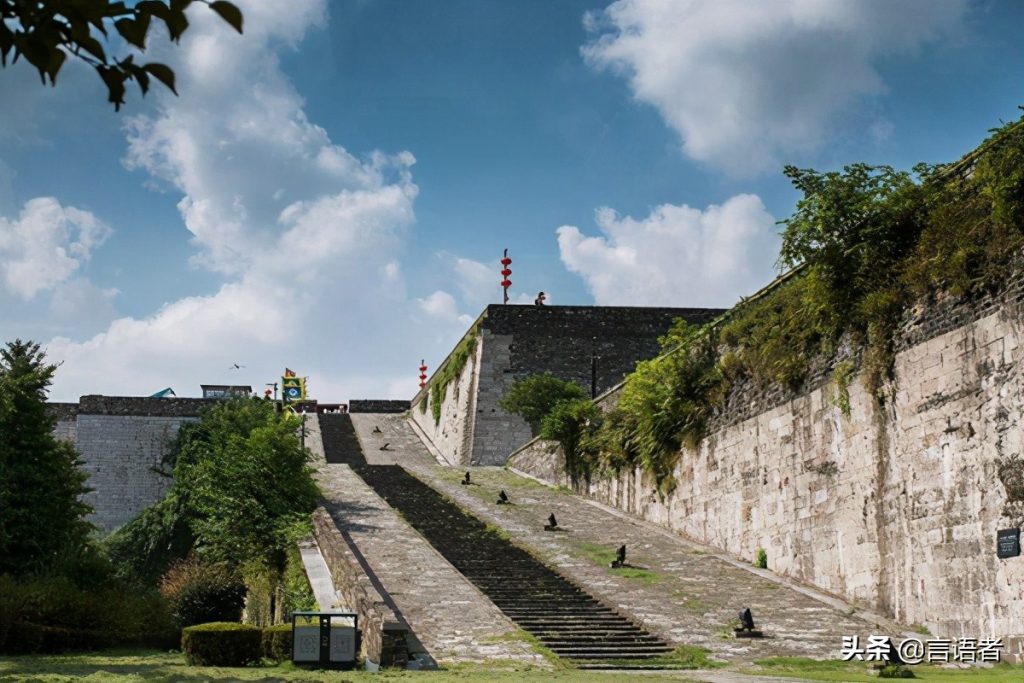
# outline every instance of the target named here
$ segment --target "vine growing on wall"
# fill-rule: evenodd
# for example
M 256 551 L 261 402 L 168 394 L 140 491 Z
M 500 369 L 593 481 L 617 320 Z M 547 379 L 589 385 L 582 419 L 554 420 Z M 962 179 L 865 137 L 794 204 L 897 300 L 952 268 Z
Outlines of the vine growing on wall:
M 458 379 L 469 359 L 475 351 L 477 342 L 478 328 L 475 327 L 469 331 L 452 352 L 437 374 L 430 380 L 429 401 L 435 425 L 440 423 L 442 404 L 446 397 L 449 384 Z

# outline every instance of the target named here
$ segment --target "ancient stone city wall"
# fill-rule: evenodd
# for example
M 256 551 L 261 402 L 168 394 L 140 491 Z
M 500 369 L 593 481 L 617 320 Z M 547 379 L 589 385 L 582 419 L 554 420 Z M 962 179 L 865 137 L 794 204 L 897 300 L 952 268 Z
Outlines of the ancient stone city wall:
M 591 497 L 751 561 L 761 547 L 767 552 L 769 568 L 854 602 L 884 611 L 904 623 L 926 625 L 934 634 L 950 637 L 1004 636 L 1010 649 L 1020 651 L 1024 634 L 1024 557 L 996 559 L 996 531 L 1024 524 L 1024 468 L 1021 427 L 1024 410 L 1024 354 L 1020 281 L 998 299 L 972 304 L 956 302 L 927 309 L 905 325 L 895 365 L 894 399 L 881 407 L 857 376 L 849 387 L 849 415 L 839 409 L 838 388 L 833 381 L 781 402 L 748 397 L 738 415 L 724 414 L 695 452 L 683 451 L 675 470 L 677 489 L 661 499 L 651 478 L 639 471 L 596 477 L 581 490 Z M 561 455 L 547 443 L 535 440 L 513 455 L 508 464 L 556 484 L 568 484 Z

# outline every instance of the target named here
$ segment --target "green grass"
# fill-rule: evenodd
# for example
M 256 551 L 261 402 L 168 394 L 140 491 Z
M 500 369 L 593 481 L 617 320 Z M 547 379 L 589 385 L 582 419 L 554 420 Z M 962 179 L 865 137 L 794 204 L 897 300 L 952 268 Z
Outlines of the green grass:
M 596 564 L 608 567 L 612 574 L 642 581 L 651 584 L 656 583 L 662 580 L 662 576 L 646 568 L 628 566 L 614 569 L 609 566 L 616 556 L 614 549 L 599 544 L 583 541 L 572 544 L 578 555 Z
M 821 661 L 797 657 L 775 657 L 756 661 L 757 668 L 745 669 L 746 673 L 789 677 L 817 681 L 839 681 L 853 683 L 873 683 L 879 680 L 874 670 L 874 663 L 861 662 Z M 942 668 L 937 666 L 921 665 L 908 667 L 916 674 L 913 680 L 936 683 L 1021 683 L 1024 679 L 1024 666 L 1001 664 L 990 668 L 975 667 L 970 669 Z
M 643 665 L 659 666 L 668 669 L 682 670 L 703 669 L 712 669 L 725 666 L 724 663 L 709 659 L 709 650 L 694 646 L 682 645 L 666 655 L 642 660 Z M 609 665 L 636 666 L 637 660 L 606 659 L 608 660 L 600 660 L 602 664 Z M 642 680 L 648 680 L 646 674 Z
M 89 654 L 37 655 L 17 657 L 0 657 L 0 681 L 15 683 L 70 683 L 74 681 L 86 681 L 90 683 L 134 683 L 142 681 L 155 681 L 165 683 L 198 683 L 208 681 L 252 681 L 261 683 L 300 681 L 314 683 L 385 683 L 389 681 L 418 681 L 422 683 L 446 683 L 458 681 L 464 683 L 554 681 L 573 683 L 611 682 L 619 679 L 613 674 L 562 669 L 519 668 L 511 671 L 508 662 L 495 662 L 505 670 L 497 670 L 484 665 L 461 664 L 450 670 L 424 672 L 393 670 L 376 673 L 357 671 L 312 671 L 297 668 L 290 664 L 238 668 L 192 667 L 185 664 L 184 657 L 179 653 L 117 650 Z M 676 674 L 654 675 L 644 675 L 643 681 L 680 680 Z M 701 660 L 694 657 L 694 667 Z

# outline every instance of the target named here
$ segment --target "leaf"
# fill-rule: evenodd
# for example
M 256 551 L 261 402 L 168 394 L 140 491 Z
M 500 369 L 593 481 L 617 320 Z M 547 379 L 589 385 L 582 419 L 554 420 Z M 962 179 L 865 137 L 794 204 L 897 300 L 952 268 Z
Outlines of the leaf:
M 116 112 L 124 103 L 124 97 L 125 91 L 124 82 L 126 75 L 124 72 L 114 67 L 102 66 L 96 66 L 97 71 L 107 86 L 108 90 L 108 101 L 114 104 Z
M 161 63 L 148 63 L 143 66 L 143 69 L 162 83 L 176 95 L 178 94 L 176 90 L 175 81 L 175 72 L 168 66 Z
M 143 0 L 135 6 L 136 15 L 147 15 L 154 16 L 166 22 L 172 11 L 166 4 L 157 0 Z
M 56 77 L 66 58 L 66 54 L 63 50 L 55 49 L 50 54 L 50 58 L 46 68 L 47 75 L 49 76 L 51 83 L 55 87 Z
M 7 57 L 14 44 L 14 35 L 4 21 L 0 21 L 0 65 L 6 66 L 7 61 Z
M 226 22 L 234 28 L 239 34 L 243 34 L 243 16 L 240 10 L 232 3 L 225 0 L 216 0 L 208 5 L 214 11 Z
M 175 42 L 178 42 L 181 36 L 187 28 L 189 24 L 183 10 L 178 9 L 176 10 L 173 5 L 168 16 L 164 20 L 169 32 L 170 39 Z
M 150 22 L 150 14 L 141 13 L 137 19 L 121 19 L 116 21 L 114 25 L 118 32 L 125 40 L 139 48 L 144 50 L 146 38 Z

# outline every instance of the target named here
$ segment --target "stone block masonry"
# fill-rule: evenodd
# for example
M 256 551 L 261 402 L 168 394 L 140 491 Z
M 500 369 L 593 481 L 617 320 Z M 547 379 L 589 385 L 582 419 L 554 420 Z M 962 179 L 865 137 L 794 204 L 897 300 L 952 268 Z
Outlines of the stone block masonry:
M 359 399 L 353 399 L 349 401 L 349 413 L 401 413 L 410 409 L 410 402 L 406 400 Z
M 56 419 L 55 436 L 72 441 L 81 455 L 84 470 L 90 475 L 86 485 L 93 490 L 84 498 L 95 510 L 89 519 L 103 531 L 110 531 L 131 520 L 147 507 L 163 498 L 172 482 L 164 462 L 181 425 L 198 419 L 201 409 L 210 404 L 211 399 L 172 398 L 113 397 L 90 395 L 82 397 L 78 404 L 57 403 L 48 405 L 49 414 Z
M 579 384 L 588 394 L 597 395 L 616 385 L 641 361 L 656 356 L 660 350 L 659 340 L 678 317 L 699 325 L 724 312 L 719 309 L 490 305 L 471 327 L 477 338 L 475 350 L 457 378 L 452 381 L 444 395 L 440 421 L 435 422 L 429 402 L 430 386 L 413 399 L 412 417 L 424 434 L 448 461 L 462 465 L 502 465 L 513 450 L 532 437 L 529 426 L 520 417 L 503 411 L 498 404 L 513 382 L 528 376 L 548 372 L 559 378 Z M 434 374 L 441 374 L 444 364 Z

